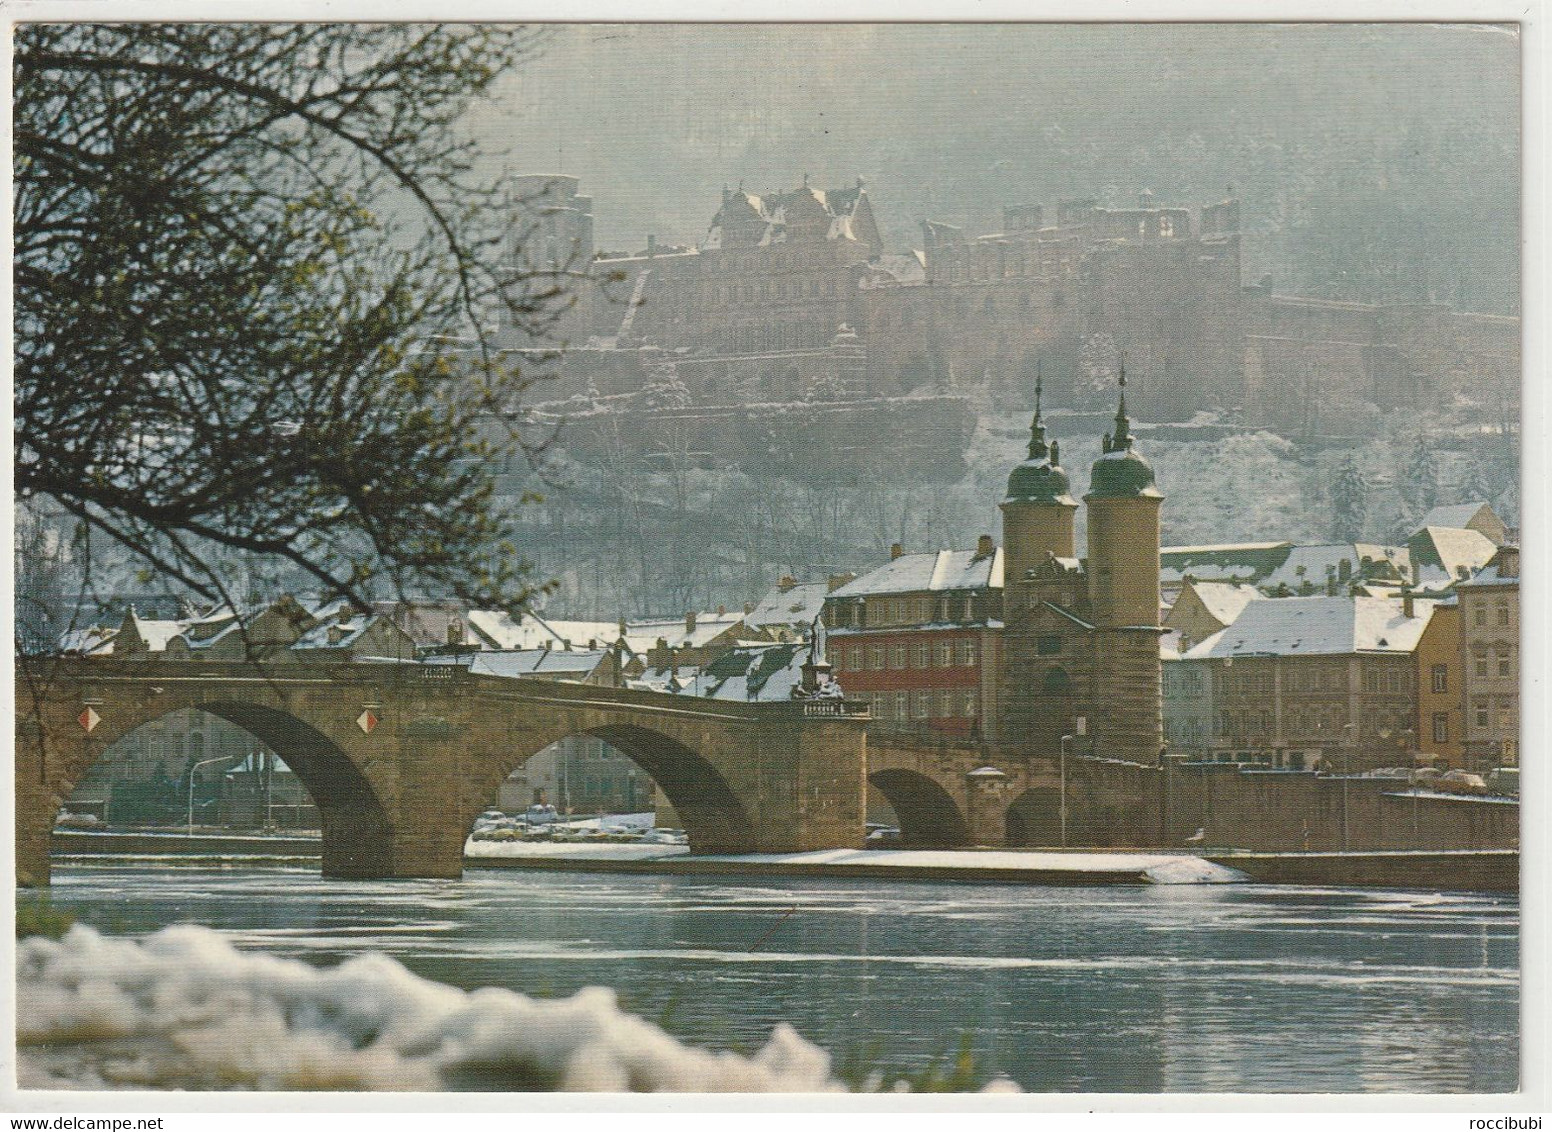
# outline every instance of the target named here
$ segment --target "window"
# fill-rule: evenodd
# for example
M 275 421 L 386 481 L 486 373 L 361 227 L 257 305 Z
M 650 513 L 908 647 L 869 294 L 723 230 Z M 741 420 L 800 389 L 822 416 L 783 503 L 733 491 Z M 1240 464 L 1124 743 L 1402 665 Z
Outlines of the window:
M 1070 686 L 1070 680 L 1066 671 L 1059 666 L 1051 666 L 1044 672 L 1043 691 L 1058 693 L 1067 691 Z
M 938 650 L 938 665 L 941 667 L 949 667 L 953 665 L 953 660 L 954 646 L 953 642 L 940 642 Z
M 1510 624 L 1509 610 L 1506 605 L 1500 604 L 1497 609 L 1497 624 L 1501 626 L 1506 626 Z
M 973 689 L 969 689 L 964 692 L 964 709 L 963 714 L 969 718 L 976 718 L 979 714 L 979 700 L 978 693 Z
M 909 697 L 906 691 L 896 691 L 893 696 L 894 704 L 894 718 L 901 721 L 907 720 L 909 716 Z
M 1475 626 L 1486 626 L 1486 610 L 1483 608 L 1478 608 L 1475 612 Z
M 1484 678 L 1488 676 L 1488 664 L 1485 650 L 1480 650 L 1474 653 L 1474 672 L 1477 677 Z
M 1501 650 L 1497 662 L 1497 673 L 1499 677 L 1507 677 L 1511 676 L 1511 662 L 1510 658 L 1507 654 L 1507 650 Z
M 1448 665 L 1439 664 L 1431 667 L 1431 691 L 1435 694 L 1443 694 L 1448 692 Z
M 1432 739 L 1434 743 L 1445 744 L 1449 742 L 1448 712 L 1438 712 L 1432 714 Z
M 884 669 L 884 649 L 880 646 L 871 646 L 869 649 L 869 667 L 875 671 Z
M 952 689 L 940 689 L 937 695 L 938 705 L 937 715 L 941 718 L 948 718 L 955 715 L 955 696 Z
M 911 710 L 913 719 L 922 720 L 928 718 L 932 693 L 919 691 L 910 693 Z
M 1062 652 L 1062 637 L 1058 635 L 1045 635 L 1037 638 L 1037 655 L 1055 655 Z
M 913 655 L 913 666 L 920 669 L 926 669 L 931 667 L 931 645 L 927 643 L 919 643 L 914 646 Z
M 1485 728 L 1489 726 L 1489 711 L 1486 702 L 1479 702 L 1474 705 L 1474 710 L 1476 726 L 1481 728 Z

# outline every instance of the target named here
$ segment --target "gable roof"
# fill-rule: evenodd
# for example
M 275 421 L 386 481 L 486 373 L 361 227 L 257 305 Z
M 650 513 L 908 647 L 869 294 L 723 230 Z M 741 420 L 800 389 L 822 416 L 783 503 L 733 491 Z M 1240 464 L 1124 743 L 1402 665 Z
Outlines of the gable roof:
M 1195 594 L 1206 612 L 1222 625 L 1231 624 L 1249 602 L 1259 597 L 1259 592 L 1253 585 L 1219 582 L 1193 581 L 1186 584 L 1186 588 Z
M 829 591 L 828 582 L 798 584 L 785 590 L 777 587 L 768 592 L 744 618 L 745 623 L 755 628 L 762 628 L 768 625 L 810 625 L 822 610 Z
M 924 592 L 989 589 L 1001 589 L 1003 585 L 1003 548 L 997 547 L 989 555 L 980 555 L 973 550 L 904 554 L 836 589 L 830 596 L 840 598 Z
M 1320 596 L 1248 602 L 1234 622 L 1182 654 L 1183 659 L 1218 659 L 1245 656 L 1340 655 L 1360 653 L 1409 653 L 1414 650 L 1436 603 L 1425 599 L 1414 600 L 1414 617 L 1405 617 L 1403 601 L 1386 598 L 1337 596 Z
M 1434 527 L 1465 529 L 1484 509 L 1491 512 L 1490 505 L 1482 500 L 1464 503 L 1434 507 L 1427 514 L 1419 525 L 1418 530 Z
M 685 618 L 630 621 L 626 623 L 626 640 L 632 650 L 639 653 L 655 648 L 659 639 L 664 640 L 668 646 L 676 649 L 701 647 L 744 625 L 743 613 L 696 613 L 694 630 L 688 628 Z
M 1414 578 L 1418 584 L 1441 583 L 1448 585 L 1468 578 L 1488 563 L 1498 551 L 1497 545 L 1485 535 L 1472 529 L 1429 526 L 1417 531 L 1409 541 Z

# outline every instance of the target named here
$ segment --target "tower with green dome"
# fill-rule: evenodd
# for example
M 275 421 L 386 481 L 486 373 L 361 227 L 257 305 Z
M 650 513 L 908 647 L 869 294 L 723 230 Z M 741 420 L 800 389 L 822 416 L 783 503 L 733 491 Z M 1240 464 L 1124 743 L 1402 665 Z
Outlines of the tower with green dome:
M 1027 458 L 1010 473 L 1006 496 L 1000 504 L 1003 517 L 1004 579 L 1023 579 L 1030 570 L 1054 557 L 1068 560 L 1075 556 L 1075 517 L 1078 505 L 1071 495 L 1068 477 L 1060 466 L 1058 445 L 1054 441 L 1048 444 L 1041 412 L 1041 381 L 1037 369 L 1036 401 Z M 1005 599 L 1016 606 L 1023 588 L 1005 584 Z
M 1125 402 L 1125 373 L 1123 364 L 1114 432 L 1104 437 L 1101 456 L 1092 465 L 1090 491 L 1083 497 L 1087 510 L 1088 557 L 1087 562 L 1088 613 L 1095 627 L 1091 727 L 1096 755 L 1136 762 L 1155 763 L 1162 741 L 1162 712 L 1159 611 L 1160 511 L 1163 500 L 1150 465 L 1135 449 Z

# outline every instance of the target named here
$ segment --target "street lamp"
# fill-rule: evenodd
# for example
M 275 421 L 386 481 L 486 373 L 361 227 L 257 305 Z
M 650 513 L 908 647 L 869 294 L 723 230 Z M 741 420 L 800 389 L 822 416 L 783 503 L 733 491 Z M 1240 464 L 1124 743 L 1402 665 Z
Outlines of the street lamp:
M 1341 848 L 1344 853 L 1349 849 L 1348 797 L 1352 735 L 1356 725 L 1352 723 L 1342 724 L 1344 764 L 1341 788 Z
M 1072 734 L 1065 734 L 1061 737 L 1060 744 L 1059 775 L 1059 801 L 1060 845 L 1064 850 L 1067 846 L 1067 809 L 1066 786 L 1066 765 L 1068 745 L 1073 738 Z
M 215 763 L 227 761 L 231 756 L 220 756 L 195 763 L 189 770 L 189 780 L 187 800 L 187 835 L 192 837 L 193 829 L 193 802 L 195 778 L 195 773 L 200 767 Z

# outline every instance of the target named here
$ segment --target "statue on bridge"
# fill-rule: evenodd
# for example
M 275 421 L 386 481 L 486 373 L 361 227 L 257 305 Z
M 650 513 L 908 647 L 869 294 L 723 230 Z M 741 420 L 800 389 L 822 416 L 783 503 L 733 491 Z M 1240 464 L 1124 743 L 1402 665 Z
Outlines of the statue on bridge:
M 793 700 L 831 699 L 844 700 L 844 692 L 839 683 L 831 674 L 832 668 L 826 657 L 826 630 L 821 617 L 816 615 L 811 628 L 808 658 L 801 667 L 801 680 L 792 687 L 791 696 Z

